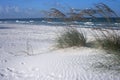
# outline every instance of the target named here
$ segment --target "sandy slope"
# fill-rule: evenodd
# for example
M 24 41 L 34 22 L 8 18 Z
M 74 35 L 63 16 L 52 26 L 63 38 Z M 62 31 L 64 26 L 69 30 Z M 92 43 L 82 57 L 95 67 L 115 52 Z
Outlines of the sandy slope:
M 71 48 L 55 50 L 54 51 L 53 46 L 55 43 L 55 38 L 58 33 L 62 28 L 62 27 L 33 25 L 27 25 L 7 24 L 0 24 L 0 80 L 120 80 L 120 73 L 118 69 L 120 68 L 117 64 L 118 63 L 113 63 L 114 59 L 115 58 L 112 58 L 111 54 L 105 54 L 107 53 L 101 50 L 98 50 L 85 47 L 79 48 Z M 93 39 L 88 29 L 83 29 L 87 32 L 87 36 L 88 36 L 90 40 Z

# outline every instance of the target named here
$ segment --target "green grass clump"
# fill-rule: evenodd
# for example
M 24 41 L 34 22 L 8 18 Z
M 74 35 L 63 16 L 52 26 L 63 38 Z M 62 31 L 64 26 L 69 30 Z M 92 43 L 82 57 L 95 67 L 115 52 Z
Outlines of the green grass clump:
M 96 39 L 98 43 L 103 49 L 107 50 L 120 52 L 120 34 L 119 33 L 115 33 L 117 32 L 113 30 L 111 32 L 109 31 L 104 31 L 106 32 L 101 31 L 102 33 L 102 35 L 97 38 Z
M 86 45 L 86 41 L 87 39 L 85 35 L 82 31 L 79 31 L 75 28 L 73 28 L 69 27 L 71 28 L 67 28 L 63 31 L 64 32 L 59 35 L 61 36 L 58 36 L 57 41 L 58 45 L 57 43 L 57 47 L 62 48 L 68 47 L 79 46 L 85 46 Z

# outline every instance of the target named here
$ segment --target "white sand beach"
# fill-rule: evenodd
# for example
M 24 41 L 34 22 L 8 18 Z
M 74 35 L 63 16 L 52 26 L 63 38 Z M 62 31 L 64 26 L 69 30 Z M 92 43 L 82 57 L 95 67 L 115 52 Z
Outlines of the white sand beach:
M 114 63 L 114 58 L 111 58 L 115 55 L 111 54 L 107 54 L 105 51 L 98 49 L 87 47 L 76 47 L 61 49 L 57 49 L 55 48 L 56 42 L 55 40 L 57 35 L 59 34 L 64 27 L 62 26 L 51 26 L 39 25 L 19 24 L 0 24 L 0 80 L 120 80 L 120 66 Z M 93 30 L 89 28 L 82 28 L 86 33 L 88 40 L 95 40 L 90 32 Z M 78 30 L 80 29 L 79 27 Z

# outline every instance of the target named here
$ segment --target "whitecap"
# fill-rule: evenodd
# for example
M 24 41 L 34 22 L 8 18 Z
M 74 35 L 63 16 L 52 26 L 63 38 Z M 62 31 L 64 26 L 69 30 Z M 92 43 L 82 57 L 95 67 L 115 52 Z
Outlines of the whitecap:
M 35 21 L 31 20 L 29 22 L 31 23 Z
M 93 22 L 85 22 L 84 25 L 94 25 Z

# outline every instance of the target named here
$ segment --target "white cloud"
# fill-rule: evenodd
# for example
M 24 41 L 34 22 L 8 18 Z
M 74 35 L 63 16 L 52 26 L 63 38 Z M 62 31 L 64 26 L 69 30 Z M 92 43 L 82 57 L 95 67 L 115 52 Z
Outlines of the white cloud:
M 17 6 L 0 6 L 0 18 L 17 18 L 30 17 L 40 17 L 40 12 L 41 11 L 37 10 L 31 8 L 28 8 L 24 9 Z
M 20 8 L 18 7 L 13 7 L 14 11 L 18 13 L 19 11 L 20 13 Z
M 3 10 L 3 9 L 0 5 L 0 14 Z

